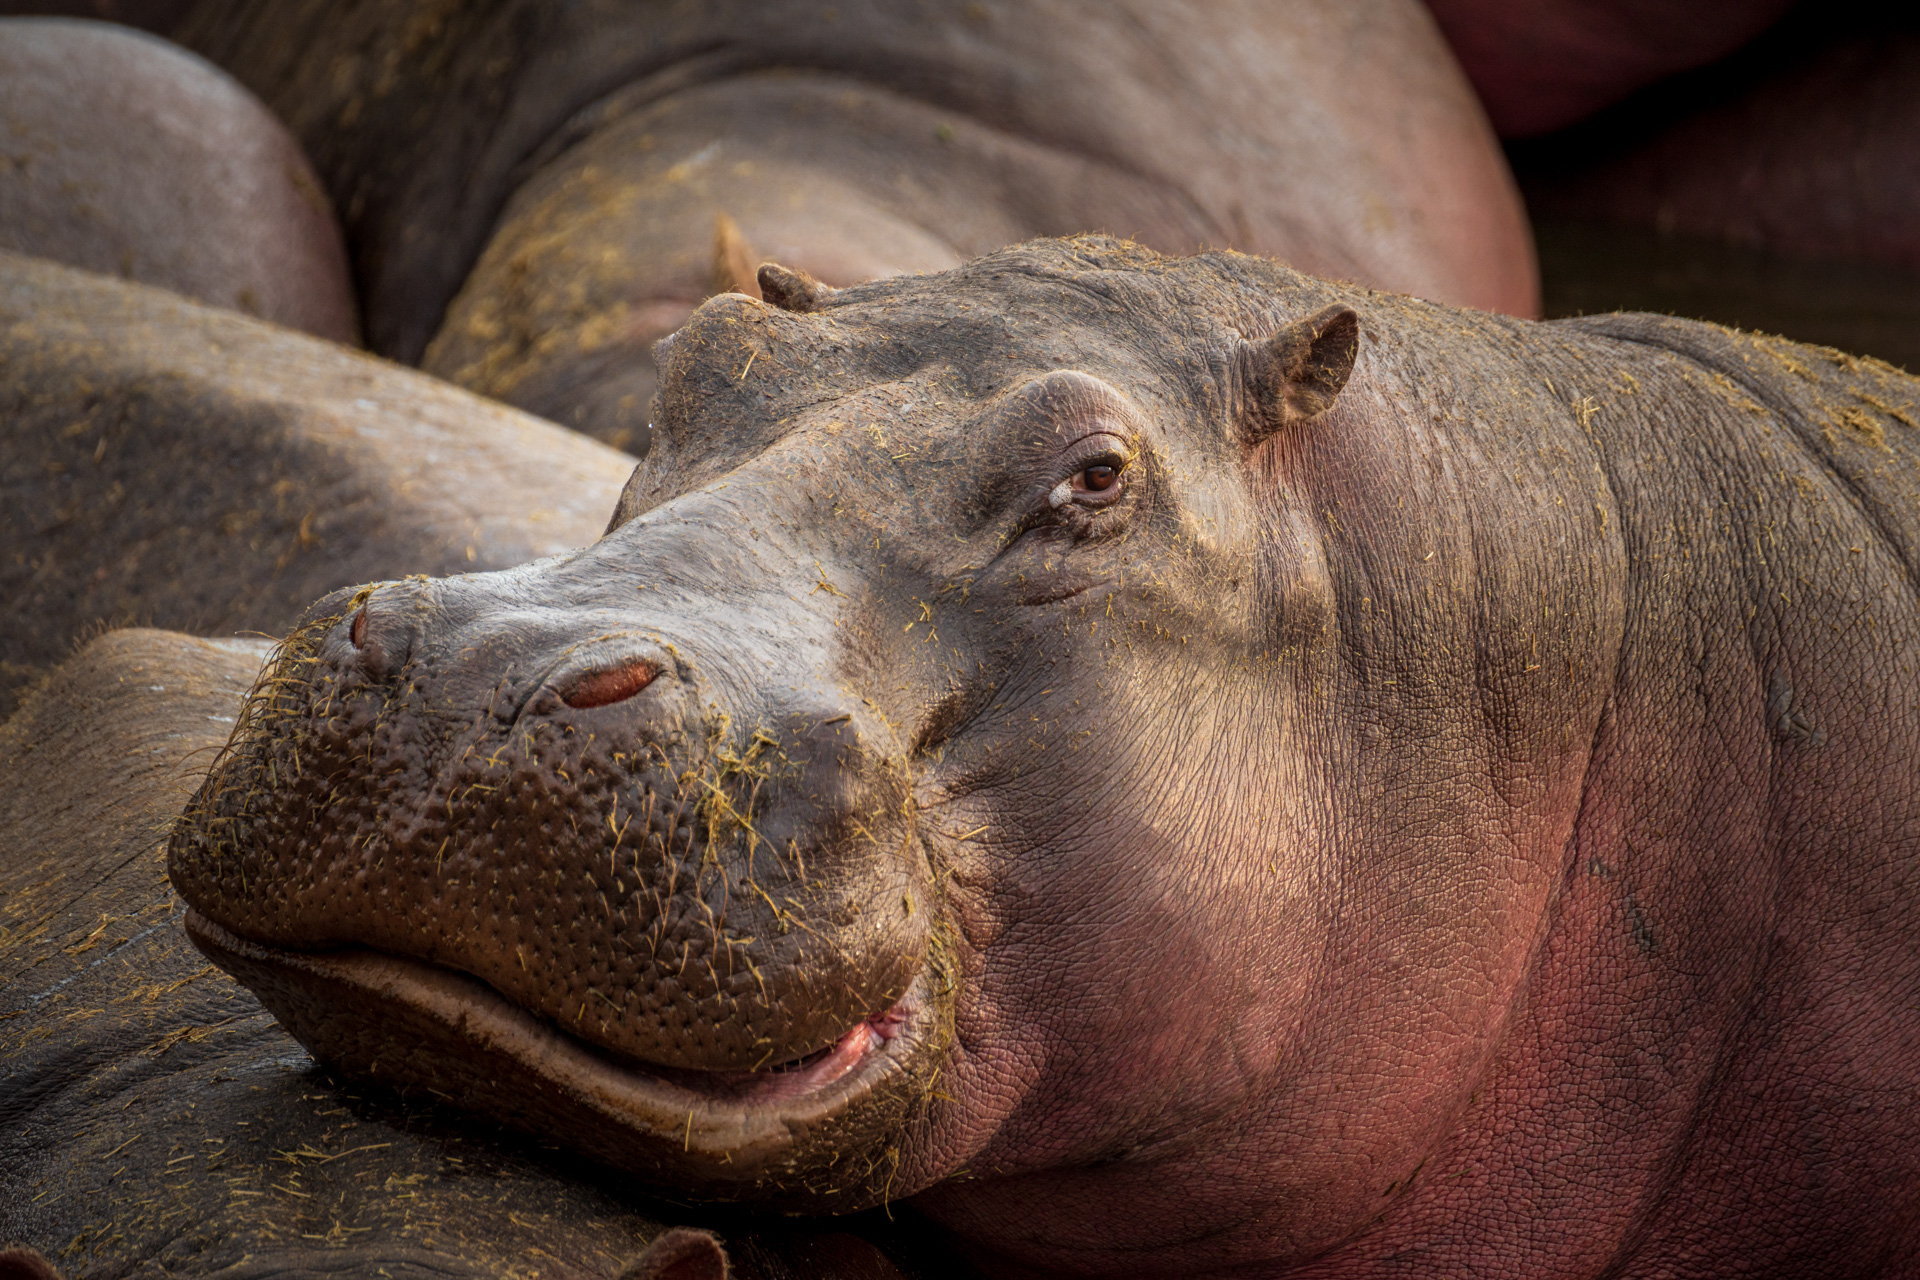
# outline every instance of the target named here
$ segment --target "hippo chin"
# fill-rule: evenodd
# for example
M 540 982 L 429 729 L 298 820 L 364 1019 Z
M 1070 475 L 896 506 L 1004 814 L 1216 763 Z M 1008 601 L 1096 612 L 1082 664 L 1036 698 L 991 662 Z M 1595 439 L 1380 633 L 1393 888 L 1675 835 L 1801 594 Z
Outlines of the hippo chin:
M 911 1194 L 995 1275 L 1359 1275 L 1896 1274 L 1911 1234 L 1920 1145 L 1914 786 L 1920 385 L 1887 366 L 1702 325 L 1627 315 L 1541 325 L 1328 284 L 1231 252 L 1172 260 L 1120 241 L 1033 241 L 946 272 L 832 290 L 769 266 L 758 298 L 718 296 L 663 346 L 654 443 L 597 544 L 513 570 L 367 586 L 322 600 L 282 648 L 168 850 L 196 938 L 320 1057 L 350 1072 L 422 1086 L 677 1189 L 831 1212 Z

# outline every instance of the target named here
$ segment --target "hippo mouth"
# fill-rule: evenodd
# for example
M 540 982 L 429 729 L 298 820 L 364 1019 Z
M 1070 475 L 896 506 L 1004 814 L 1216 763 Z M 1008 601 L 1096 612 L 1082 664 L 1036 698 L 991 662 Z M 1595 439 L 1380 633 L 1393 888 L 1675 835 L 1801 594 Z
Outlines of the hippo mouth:
M 346 1073 L 398 1086 L 426 1088 L 446 1100 L 675 1190 L 721 1198 L 750 1197 L 805 1204 L 826 1193 L 843 1212 L 865 1201 L 831 1166 L 881 1133 L 897 1133 L 905 1116 L 930 1093 L 943 1016 L 929 973 L 922 972 L 896 1006 L 854 1024 L 833 1043 L 798 1058 L 745 1071 L 688 1069 L 639 1061 L 582 1041 L 511 1001 L 474 976 L 428 963 L 356 947 L 319 953 L 287 950 L 243 940 L 189 908 L 185 926 L 196 947 L 251 989 L 313 1056 Z

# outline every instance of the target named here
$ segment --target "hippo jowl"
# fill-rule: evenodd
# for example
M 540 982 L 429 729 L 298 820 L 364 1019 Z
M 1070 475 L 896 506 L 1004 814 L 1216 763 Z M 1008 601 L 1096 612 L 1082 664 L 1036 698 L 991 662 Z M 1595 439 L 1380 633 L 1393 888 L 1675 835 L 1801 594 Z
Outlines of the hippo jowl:
M 328 597 L 288 641 L 169 849 L 196 936 L 322 1058 L 376 1078 L 426 1084 L 673 1187 L 829 1212 L 912 1195 L 999 1273 L 1376 1275 L 1411 1266 L 1467 1274 L 1899 1274 L 1915 1223 L 1920 1014 L 1914 1007 L 1914 495 L 1920 386 L 1886 365 L 1685 322 L 1630 316 L 1535 324 L 1323 283 L 1234 253 L 1170 260 L 1119 241 L 1035 241 L 947 272 L 827 290 L 784 270 L 704 305 L 664 350 L 654 438 L 602 540 L 580 552 L 497 573 L 366 587 Z

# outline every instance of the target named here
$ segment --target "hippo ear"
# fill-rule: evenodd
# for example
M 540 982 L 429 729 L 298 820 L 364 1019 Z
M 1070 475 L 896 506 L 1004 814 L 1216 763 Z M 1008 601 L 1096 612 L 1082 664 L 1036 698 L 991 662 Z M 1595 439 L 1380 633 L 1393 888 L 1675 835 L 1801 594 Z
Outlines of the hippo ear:
M 814 311 L 837 290 L 816 280 L 806 273 L 769 262 L 758 267 L 757 279 L 760 293 L 764 300 L 779 308 L 790 312 L 803 313 Z
M 704 1229 L 676 1227 L 665 1231 L 650 1244 L 643 1254 L 622 1272 L 621 1280 L 729 1280 L 733 1273 L 728 1256 L 716 1235 Z
M 714 249 L 710 285 L 714 293 L 736 292 L 757 298 L 761 296 L 752 265 L 757 256 L 735 221 L 723 211 L 716 215 Z
M 1348 381 L 1357 359 L 1361 327 L 1356 311 L 1344 305 L 1333 305 L 1287 326 L 1266 341 L 1250 345 L 1250 391 L 1256 410 L 1247 426 L 1248 444 L 1259 444 L 1281 429 L 1311 420 L 1330 408 Z

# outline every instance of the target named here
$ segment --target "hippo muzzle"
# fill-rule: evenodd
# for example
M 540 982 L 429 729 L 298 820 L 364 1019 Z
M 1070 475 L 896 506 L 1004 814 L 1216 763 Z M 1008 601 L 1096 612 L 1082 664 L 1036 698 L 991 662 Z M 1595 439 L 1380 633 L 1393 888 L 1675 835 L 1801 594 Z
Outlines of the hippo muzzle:
M 715 1194 L 796 1195 L 829 1190 L 849 1206 L 887 1170 L 832 1168 L 869 1136 L 895 1132 L 928 1085 L 945 1013 L 933 961 L 930 871 L 915 830 L 904 751 L 884 719 L 836 683 L 819 613 L 786 593 L 717 601 L 595 564 L 592 550 L 502 573 L 371 586 L 320 601 L 266 669 L 231 743 L 173 836 L 168 863 L 198 945 L 247 984 L 319 1058 L 393 1082 L 428 1086 L 622 1167 Z

